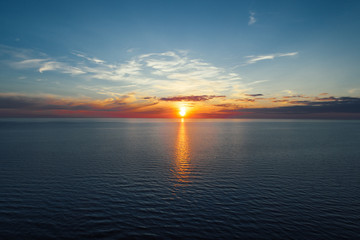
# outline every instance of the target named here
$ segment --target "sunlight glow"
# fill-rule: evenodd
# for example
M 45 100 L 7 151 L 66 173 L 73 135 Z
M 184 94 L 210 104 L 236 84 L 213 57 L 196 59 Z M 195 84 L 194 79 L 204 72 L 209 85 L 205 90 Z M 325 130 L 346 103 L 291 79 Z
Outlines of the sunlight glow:
M 185 107 L 181 107 L 180 110 L 179 115 L 180 113 L 180 116 L 184 117 L 186 114 L 186 108 Z

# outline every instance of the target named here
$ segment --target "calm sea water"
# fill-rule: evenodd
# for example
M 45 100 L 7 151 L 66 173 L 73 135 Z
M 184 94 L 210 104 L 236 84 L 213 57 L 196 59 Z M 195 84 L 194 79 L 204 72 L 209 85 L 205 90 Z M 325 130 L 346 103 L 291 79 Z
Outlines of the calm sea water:
M 234 239 L 360 239 L 360 121 L 311 121 L 199 120 L 193 121 L 137 119 L 1 119 L 0 127 L 0 239 L 87 239 L 91 238 L 106 239 Z

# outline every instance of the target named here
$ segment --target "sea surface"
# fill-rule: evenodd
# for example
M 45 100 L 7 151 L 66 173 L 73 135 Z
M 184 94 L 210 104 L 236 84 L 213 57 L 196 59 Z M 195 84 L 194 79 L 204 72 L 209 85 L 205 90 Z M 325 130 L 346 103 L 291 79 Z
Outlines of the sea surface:
M 97 119 L 0 119 L 0 239 L 229 239 L 360 239 L 360 121 L 284 120 L 221 120 Z

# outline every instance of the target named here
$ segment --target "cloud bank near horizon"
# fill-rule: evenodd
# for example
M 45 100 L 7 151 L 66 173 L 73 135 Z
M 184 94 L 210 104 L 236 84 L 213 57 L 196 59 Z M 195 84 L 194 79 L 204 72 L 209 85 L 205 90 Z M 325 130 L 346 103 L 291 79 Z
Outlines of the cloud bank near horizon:
M 161 105 L 161 102 L 179 102 L 186 101 L 187 103 L 208 102 L 216 98 L 220 98 L 225 103 L 219 104 L 215 103 L 211 103 L 209 107 L 216 107 L 216 111 L 210 111 L 192 115 L 201 118 L 205 117 L 232 118 L 321 118 L 346 119 L 359 119 L 360 115 L 360 98 L 348 97 L 305 97 L 310 100 L 293 100 L 290 98 L 282 97 L 282 104 L 286 103 L 290 105 L 285 106 L 246 108 L 241 103 L 249 101 L 249 99 L 234 99 L 230 100 L 223 96 L 179 96 L 164 98 L 148 97 L 140 98 L 133 94 L 99 100 L 85 99 L 64 98 L 49 95 L 37 96 L 9 93 L 0 93 L 0 117 L 130 117 L 177 117 L 176 114 L 177 109 L 168 105 Z M 275 102 L 281 99 L 270 98 Z M 194 106 L 189 105 L 190 108 Z

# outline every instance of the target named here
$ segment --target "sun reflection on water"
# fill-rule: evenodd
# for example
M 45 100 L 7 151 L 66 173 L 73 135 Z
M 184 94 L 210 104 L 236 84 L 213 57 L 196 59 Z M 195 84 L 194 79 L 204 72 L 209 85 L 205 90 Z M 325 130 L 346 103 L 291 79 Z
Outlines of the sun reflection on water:
M 188 138 L 186 130 L 186 124 L 183 117 L 179 123 L 179 125 L 177 137 L 175 148 L 175 162 L 174 173 L 178 184 L 186 183 L 190 183 L 191 182 L 189 178 L 189 176 L 191 172 L 190 155 L 190 151 Z

